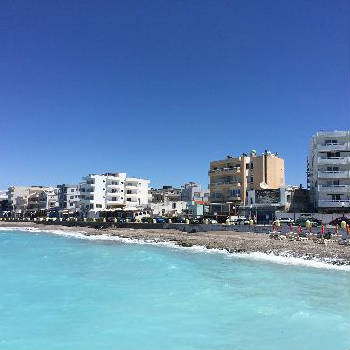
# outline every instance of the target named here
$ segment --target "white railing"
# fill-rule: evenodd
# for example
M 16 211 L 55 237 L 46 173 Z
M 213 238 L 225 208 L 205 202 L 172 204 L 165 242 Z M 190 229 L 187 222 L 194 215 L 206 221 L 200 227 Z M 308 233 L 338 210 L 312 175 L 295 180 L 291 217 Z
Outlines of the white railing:
M 327 164 L 342 165 L 349 164 L 350 162 L 350 157 L 332 157 L 326 158 L 318 157 L 318 163 L 321 164 Z
M 350 200 L 318 200 L 318 207 L 343 208 L 348 208 L 350 205 Z
M 323 184 L 318 186 L 319 191 L 331 193 L 345 193 L 349 191 L 349 185 L 331 185 Z
M 322 152 L 322 151 L 326 152 L 333 151 L 346 151 L 350 150 L 350 144 L 348 143 L 335 143 L 331 144 L 319 145 L 317 147 L 317 150 Z
M 321 178 L 346 178 L 350 177 L 350 171 L 318 171 L 318 177 Z

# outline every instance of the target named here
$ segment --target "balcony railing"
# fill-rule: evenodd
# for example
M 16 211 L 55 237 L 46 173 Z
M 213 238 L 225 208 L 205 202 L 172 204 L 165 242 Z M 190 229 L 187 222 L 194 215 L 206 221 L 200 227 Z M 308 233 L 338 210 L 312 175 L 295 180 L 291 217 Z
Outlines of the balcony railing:
M 318 145 L 317 148 L 318 151 L 322 152 L 341 151 L 349 151 L 350 149 L 350 143 L 335 143 L 331 144 L 323 145 Z
M 332 185 L 322 184 L 318 186 L 319 191 L 331 193 L 345 193 L 349 191 L 349 185 Z
M 318 164 L 328 164 L 341 165 L 345 165 L 350 164 L 350 157 L 332 157 L 326 158 L 318 157 Z
M 318 200 L 318 207 L 331 208 L 349 208 L 350 206 L 350 200 Z
M 238 187 L 242 186 L 241 185 L 241 183 L 236 181 L 220 181 L 218 182 L 213 182 L 209 185 L 212 186 L 229 185 L 234 185 Z
M 321 178 L 326 178 L 324 179 L 330 178 L 334 179 L 335 178 L 349 178 L 350 176 L 350 171 L 318 171 L 318 177 Z
M 240 168 L 238 167 L 233 167 L 231 168 L 223 168 L 213 169 L 209 170 L 208 174 L 210 175 L 213 174 L 218 174 L 232 172 L 236 173 L 240 173 Z

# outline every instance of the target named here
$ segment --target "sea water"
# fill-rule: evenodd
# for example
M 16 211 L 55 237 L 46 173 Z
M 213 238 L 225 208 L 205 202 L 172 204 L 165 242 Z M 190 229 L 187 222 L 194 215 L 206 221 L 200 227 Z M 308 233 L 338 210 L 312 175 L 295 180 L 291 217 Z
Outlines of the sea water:
M 129 244 L 117 241 L 79 239 L 46 233 L 1 230 L 0 238 L 0 349 L 224 349 L 350 349 L 350 271 L 274 263 L 267 261 L 232 255 L 196 253 L 191 250 L 162 247 L 146 244 Z

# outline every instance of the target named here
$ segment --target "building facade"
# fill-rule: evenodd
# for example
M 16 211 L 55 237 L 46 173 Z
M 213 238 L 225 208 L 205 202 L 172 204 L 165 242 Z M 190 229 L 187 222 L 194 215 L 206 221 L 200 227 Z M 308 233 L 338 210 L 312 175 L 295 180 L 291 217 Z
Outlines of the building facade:
M 156 189 L 151 188 L 151 201 L 154 203 L 162 203 L 170 201 L 174 202 L 176 201 L 180 201 L 181 199 L 181 189 L 179 188 L 175 188 L 171 186 L 167 185 L 168 186 L 163 186 L 162 188 Z
M 349 212 L 350 196 L 350 131 L 333 131 L 331 132 L 318 132 L 311 138 L 307 169 L 307 180 L 310 191 L 311 200 L 314 207 L 317 211 L 324 212 Z
M 258 156 L 254 149 L 249 156 L 244 153 L 239 157 L 234 158 L 230 156 L 223 160 L 213 161 L 210 164 L 209 176 L 210 178 L 210 198 L 211 212 L 220 215 L 235 214 L 239 206 L 247 204 L 247 195 L 249 190 L 262 189 L 279 189 L 285 185 L 284 164 L 284 159 L 266 150 L 262 155 Z
M 98 212 L 108 210 L 127 209 L 131 209 L 139 207 L 143 205 L 148 204 L 150 196 L 149 189 L 149 180 L 134 177 L 130 178 L 126 178 L 126 173 L 107 173 L 103 174 L 91 174 L 83 178 L 83 181 L 80 185 L 80 207 L 83 214 L 85 216 L 93 217 L 98 215 Z
M 80 190 L 79 185 L 69 184 L 60 184 L 62 185 L 57 185 L 58 193 L 58 200 L 59 208 L 62 213 L 66 213 L 69 214 L 78 212 L 80 208 Z
M 181 200 L 184 201 L 188 202 L 195 201 L 209 201 L 209 190 L 202 190 L 201 185 L 198 184 L 194 182 L 190 182 L 185 184 L 181 187 Z

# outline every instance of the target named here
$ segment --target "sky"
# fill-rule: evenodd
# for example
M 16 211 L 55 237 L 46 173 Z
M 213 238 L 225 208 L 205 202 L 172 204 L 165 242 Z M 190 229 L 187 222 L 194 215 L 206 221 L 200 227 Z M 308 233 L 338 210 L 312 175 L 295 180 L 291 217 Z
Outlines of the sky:
M 277 153 L 285 159 L 286 184 L 306 184 L 306 160 L 310 138 L 317 130 L 349 130 L 349 0 L 248 0 L 205 0 L 65 1 L 33 1 L 1 0 L 0 8 L 0 190 L 12 185 L 56 185 L 62 183 L 78 183 L 84 175 L 109 171 L 126 171 L 128 175 L 149 178 L 153 187 L 181 184 L 193 180 L 207 187 L 209 162 L 256 149 L 260 154 L 266 149 Z

